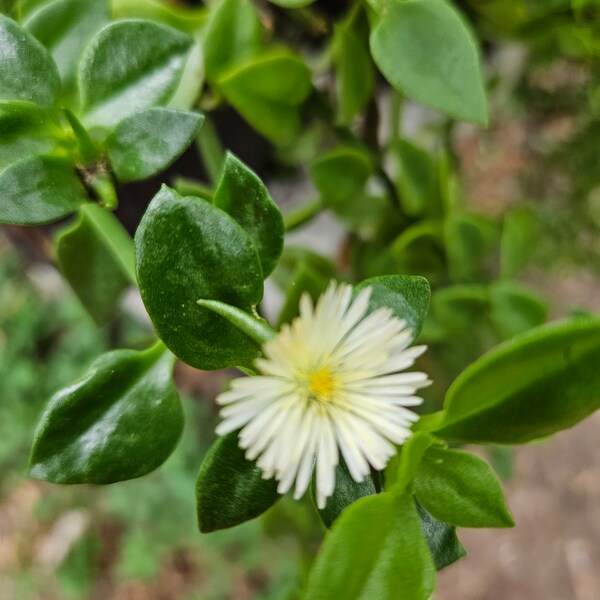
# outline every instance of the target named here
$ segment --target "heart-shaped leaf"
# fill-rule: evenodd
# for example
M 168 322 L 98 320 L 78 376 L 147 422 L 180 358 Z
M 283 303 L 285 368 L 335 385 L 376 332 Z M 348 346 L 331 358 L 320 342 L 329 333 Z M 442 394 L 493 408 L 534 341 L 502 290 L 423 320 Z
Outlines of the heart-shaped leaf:
M 277 492 L 277 481 L 273 479 L 266 480 L 262 478 L 262 472 L 253 461 L 246 460 L 244 450 L 238 446 L 238 432 L 232 432 L 216 441 L 209 449 L 201 467 L 196 486 L 198 523 L 200 530 L 204 533 L 235 526 L 260 515 L 269 508 L 281 497 Z
M 198 300 L 216 300 L 249 311 L 261 300 L 263 291 L 263 275 L 257 251 L 250 237 L 235 220 L 226 213 L 205 201 L 193 197 L 183 198 L 164 185 L 160 192 L 155 196 L 141 222 L 135 237 L 138 282 L 143 300 L 158 334 L 172 352 L 189 364 L 201 369 L 215 369 L 238 365 L 249 365 L 259 353 L 259 346 L 220 315 L 198 304 Z
M 30 460 L 29 474 L 38 479 L 65 484 L 86 483 L 105 484 L 139 477 L 157 468 L 172 452 L 180 436 L 183 425 L 183 413 L 177 392 L 172 381 L 174 358 L 159 344 L 146 351 L 118 350 L 103 355 L 93 363 L 88 374 L 72 385 L 56 393 L 52 398 L 37 428 Z

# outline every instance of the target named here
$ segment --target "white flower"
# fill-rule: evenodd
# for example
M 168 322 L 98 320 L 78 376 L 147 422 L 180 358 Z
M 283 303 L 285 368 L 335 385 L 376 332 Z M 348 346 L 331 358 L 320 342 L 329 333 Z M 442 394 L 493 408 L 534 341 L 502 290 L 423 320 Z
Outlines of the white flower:
M 360 482 L 370 473 L 370 466 L 381 471 L 396 452 L 395 444 L 402 444 L 411 434 L 411 426 L 419 417 L 405 407 L 418 405 L 423 401 L 415 395 L 416 390 L 429 384 L 426 374 L 418 372 L 402 373 L 425 351 L 425 346 L 408 348 L 412 331 L 387 308 L 380 308 L 366 316 L 372 288 L 363 289 L 352 302 L 352 286 L 332 282 L 315 307 L 307 294 L 300 299 L 300 315 L 289 325 L 284 325 L 278 335 L 263 345 L 264 358 L 256 360 L 255 365 L 263 375 L 234 379 L 230 389 L 218 396 L 217 403 L 224 406 L 220 413 L 223 419 L 215 431 L 221 435 L 240 429 L 239 442 L 249 460 L 256 460 L 265 478 L 276 477 L 279 481 L 278 492 L 284 494 L 295 484 L 294 498 L 300 498 L 307 490 L 316 458 L 316 493 L 318 507 L 324 508 L 335 487 L 335 473 L 340 449 L 353 480 Z

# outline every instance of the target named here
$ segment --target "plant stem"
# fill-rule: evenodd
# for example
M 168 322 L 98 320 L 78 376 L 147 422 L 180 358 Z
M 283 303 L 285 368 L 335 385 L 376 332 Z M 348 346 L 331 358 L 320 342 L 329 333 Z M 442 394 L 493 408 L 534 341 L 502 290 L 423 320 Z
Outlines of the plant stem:
M 302 205 L 283 215 L 285 231 L 288 232 L 300 227 L 308 222 L 317 215 L 323 209 L 323 205 L 319 197 Z
M 208 115 L 206 116 L 197 138 L 196 142 L 211 182 L 216 185 L 220 178 L 224 154 L 224 150 L 213 122 Z

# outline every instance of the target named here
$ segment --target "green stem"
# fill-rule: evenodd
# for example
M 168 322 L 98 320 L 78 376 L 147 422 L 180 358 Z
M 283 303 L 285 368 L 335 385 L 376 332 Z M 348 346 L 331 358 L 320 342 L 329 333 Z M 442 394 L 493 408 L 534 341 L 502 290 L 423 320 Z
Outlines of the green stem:
M 315 217 L 323 209 L 323 205 L 321 199 L 317 198 L 298 207 L 283 215 L 285 231 L 287 232 L 291 231 L 305 224 Z
M 395 89 L 392 89 L 391 98 L 391 133 L 390 144 L 393 145 L 401 138 L 402 132 L 402 122 L 404 98 L 402 94 Z
M 183 177 L 176 177 L 173 183 L 175 189 L 181 196 L 195 196 L 211 202 L 213 198 L 213 191 L 207 186 L 201 182 Z
M 197 145 L 200 152 L 209 177 L 212 183 L 216 185 L 220 178 L 221 174 L 224 155 L 224 151 L 213 122 L 207 115 L 197 138 Z

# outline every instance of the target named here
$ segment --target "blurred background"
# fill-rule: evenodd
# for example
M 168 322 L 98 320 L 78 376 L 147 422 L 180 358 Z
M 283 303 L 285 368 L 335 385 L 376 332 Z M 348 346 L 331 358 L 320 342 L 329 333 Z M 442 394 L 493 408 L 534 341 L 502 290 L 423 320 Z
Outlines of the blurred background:
M 213 400 L 232 373 L 203 373 L 180 364 L 175 372 L 187 417 L 186 433 L 176 451 L 158 471 L 142 479 L 104 487 L 47 485 L 24 477 L 34 427 L 51 393 L 80 376 L 98 353 L 114 346 L 141 348 L 152 334 L 140 300 L 132 290 L 124 294 L 120 318 L 98 328 L 55 268 L 51 241 L 56 228 L 0 227 L 0 600 L 236 600 L 293 598 L 325 532 L 310 503 L 284 499 L 260 518 L 231 530 L 200 535 L 195 522 L 194 484 L 203 455 L 212 441 L 217 416 Z M 450 318 L 441 294 L 423 335 L 433 357 L 427 367 L 437 383 L 427 400 L 433 408 L 456 373 L 493 344 L 540 322 L 583 312 L 600 312 L 600 70 L 600 3 L 574 0 L 490 0 L 486 2 L 458 2 L 483 40 L 493 122 L 487 130 L 459 124 L 448 129 L 436 114 L 406 101 L 402 115 L 402 131 L 425 149 L 444 132 L 444 142 L 453 155 L 461 197 L 469 211 L 487 221 L 511 228 L 518 241 L 519 282 L 535 295 L 531 311 L 490 313 L 479 306 L 476 296 L 454 296 Z M 483 455 L 501 475 L 517 526 L 512 530 L 460 530 L 468 557 L 441 572 L 435 597 L 440 600 L 596 600 L 600 595 L 600 414 L 573 429 L 524 448 L 491 447 Z M 221 108 L 210 115 L 221 143 L 258 172 L 285 213 L 316 193 L 304 166 L 285 157 L 229 107 Z M 304 246 L 323 255 L 340 271 L 361 274 L 355 233 L 329 210 L 285 238 L 289 246 Z M 184 177 L 207 181 L 200 151 L 194 147 L 158 179 L 121 187 L 118 216 L 131 233 L 161 182 Z M 264 312 L 274 315 L 283 300 L 274 280 L 285 277 L 277 271 L 267 289 Z M 319 1 L 313 7 L 316 15 L 338 15 L 346 3 Z M 474 281 L 477 285 L 495 276 L 488 260 Z M 383 109 L 393 101 L 381 81 L 377 102 Z M 382 117 L 379 136 L 388 136 L 390 123 Z M 418 273 L 422 264 L 409 264 Z

